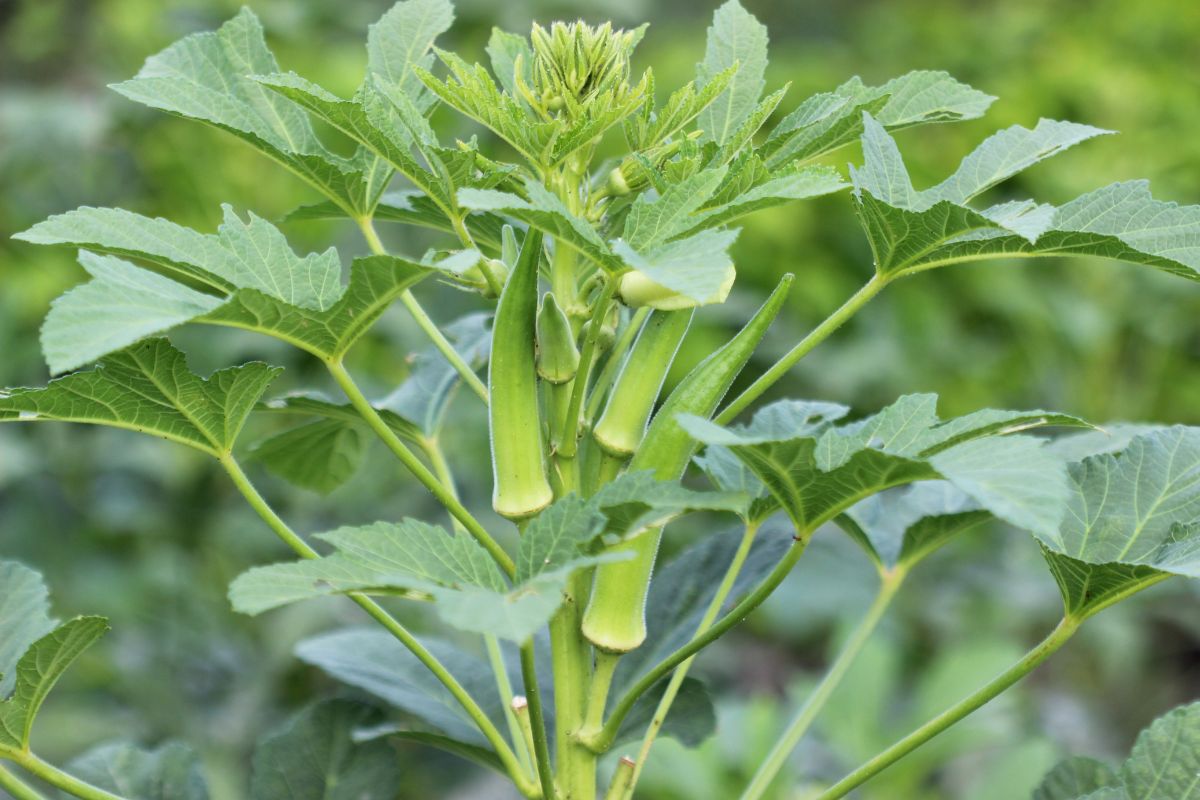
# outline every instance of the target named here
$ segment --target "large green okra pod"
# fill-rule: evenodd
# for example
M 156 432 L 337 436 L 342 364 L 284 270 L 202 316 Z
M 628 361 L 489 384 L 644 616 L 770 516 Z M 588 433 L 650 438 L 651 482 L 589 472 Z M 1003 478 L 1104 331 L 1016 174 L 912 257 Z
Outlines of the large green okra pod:
M 494 508 L 500 514 L 513 519 L 525 518 L 540 511 L 552 501 L 553 494 L 547 475 L 538 400 L 536 362 L 536 319 L 538 307 L 538 269 L 542 246 L 542 233 L 531 230 L 527 234 L 517 263 L 506 283 L 497 306 L 489 370 L 489 421 L 494 480 Z
M 610 394 L 604 411 L 593 432 L 594 438 L 607 453 L 623 458 L 630 456 L 641 442 L 664 381 L 693 316 L 693 308 L 674 311 L 655 311 L 647 318 Z
M 734 338 L 695 367 L 673 391 L 654 418 L 630 464 L 630 471 L 652 470 L 660 480 L 672 480 L 681 477 L 696 449 L 696 444 L 678 423 L 676 417 L 683 412 L 710 418 L 782 307 L 792 280 L 791 274 L 785 276 L 768 299 L 747 324 Z M 597 568 L 592 593 L 583 621 L 583 634 L 599 648 L 613 652 L 627 652 L 641 645 L 646 636 L 645 601 L 661 535 L 661 529 L 654 529 L 614 546 L 615 550 L 633 552 L 632 559 L 603 564 Z

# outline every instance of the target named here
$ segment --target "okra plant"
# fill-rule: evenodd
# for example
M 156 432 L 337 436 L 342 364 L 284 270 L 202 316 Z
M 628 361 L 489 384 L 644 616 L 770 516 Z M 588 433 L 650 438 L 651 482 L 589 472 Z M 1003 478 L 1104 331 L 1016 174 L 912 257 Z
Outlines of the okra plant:
M 892 602 L 925 556 L 991 519 L 1033 535 L 1064 600 L 1060 624 L 1007 670 L 812 797 L 840 799 L 1018 682 L 1104 609 L 1172 576 L 1200 577 L 1200 429 L 1175 425 L 1109 433 L 1067 412 L 983 410 L 943 420 L 934 395 L 908 394 L 873 415 L 853 415 L 843 399 L 758 401 L 805 356 L 894 281 L 943 266 L 1069 255 L 1126 261 L 1200 280 L 1200 208 L 1154 199 L 1144 181 L 1109 184 L 1058 206 L 1025 199 L 979 202 L 997 184 L 1059 152 L 1109 131 L 1050 119 L 988 136 L 945 181 L 915 189 L 891 132 L 983 116 L 993 98 L 940 72 L 913 72 L 876 86 L 856 78 L 783 111 L 786 87 L 765 94 L 767 30 L 734 0 L 716 10 L 694 80 L 669 91 L 633 63 L 644 30 L 557 22 L 522 35 L 493 30 L 484 66 L 433 45 L 454 21 L 448 0 L 402 0 L 368 30 L 366 78 L 349 99 L 278 67 L 252 11 L 171 45 L 114 90 L 126 98 L 230 133 L 306 181 L 315 196 L 286 220 L 350 219 L 364 241 L 343 282 L 343 253 L 296 254 L 275 223 L 227 205 L 215 234 L 119 209 L 84 207 L 50 218 L 16 237 L 30 243 L 74 246 L 90 279 L 53 302 L 40 335 L 54 381 L 0 393 L 0 421 L 93 423 L 148 434 L 207 454 L 297 559 L 250 569 L 228 589 L 234 611 L 254 615 L 319 596 L 343 595 L 366 611 L 365 625 L 302 641 L 295 654 L 356 691 L 312 707 L 264 738 L 253 760 L 252 798 L 408 798 L 392 747 L 405 741 L 442 749 L 500 772 L 528 799 L 630 799 L 660 734 L 694 745 L 713 732 L 713 702 L 689 670 L 695 657 L 753 612 L 788 576 L 814 536 L 849 535 L 878 570 L 878 597 L 741 796 L 763 798 Z M 41 577 L 9 561 L 0 568 L 0 726 L 0 787 L 19 800 L 41 797 L 43 783 L 84 799 L 206 797 L 199 763 L 184 746 L 103 745 L 63 769 L 39 758 L 33 724 L 45 696 L 69 664 L 108 629 L 99 616 L 52 622 Z M 790 290 L 803 286 L 804 254 L 780 266 L 776 287 L 736 334 L 665 390 L 693 318 L 724 302 L 735 284 L 736 221 L 761 209 L 842 192 L 858 217 L 875 262 L 870 280 L 772 365 L 754 353 L 781 313 Z M 326 491 L 351 478 L 367 434 L 378 438 L 449 515 L 442 523 L 406 517 L 308 535 L 303 520 L 283 520 L 246 474 L 240 432 L 252 414 L 303 420 L 253 450 L 264 465 L 305 488 Z M 224 326 L 274 338 L 305 352 L 326 369 L 337 393 L 272 393 L 279 369 L 257 360 L 199 376 L 163 334 L 179 325 Z M 1194 775 L 1200 716 L 1179 711 L 1168 734 L 1144 737 L 1125 776 L 1094 768 L 1098 797 L 1200 798 Z M 398 302 L 426 336 L 410 377 L 386 398 L 366 396 L 344 358 Z M 461 496 L 439 437 L 454 388 L 488 409 L 494 516 L 479 513 L 486 498 Z M 677 518 L 698 512 L 737 520 L 741 533 L 702 536 L 664 566 L 655 561 Z M 478 310 L 459 321 L 433 320 L 418 297 L 434 281 L 471 293 Z M 387 222 L 430 229 L 440 242 L 418 258 L 387 251 L 376 227 Z M 455 642 L 418 638 L 410 630 L 411 603 L 428 603 Z M 429 120 L 441 105 L 476 127 L 470 139 L 445 142 Z M 862 161 L 843 173 L 829 156 L 859 141 Z M 352 153 L 318 137 L 317 129 L 353 141 Z

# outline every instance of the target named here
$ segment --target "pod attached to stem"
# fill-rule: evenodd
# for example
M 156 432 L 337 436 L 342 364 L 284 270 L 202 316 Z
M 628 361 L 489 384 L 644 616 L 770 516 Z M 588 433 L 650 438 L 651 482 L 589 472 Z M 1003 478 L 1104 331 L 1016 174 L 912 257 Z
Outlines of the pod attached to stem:
M 532 230 L 527 233 L 517 262 L 503 290 L 496 311 L 489 371 L 489 421 L 494 480 L 493 506 L 498 513 L 511 519 L 526 518 L 545 508 L 554 498 L 547 474 L 538 399 L 536 360 L 536 322 L 538 306 L 538 268 L 542 247 L 542 233 Z
M 674 390 L 654 417 L 629 466 L 630 470 L 652 470 L 659 480 L 675 480 L 682 475 L 696 449 L 696 444 L 675 418 L 682 413 L 710 417 L 754 351 L 782 306 L 794 277 L 788 273 L 747 325 L 736 336 L 694 368 Z M 594 585 L 582 625 L 584 635 L 597 647 L 610 652 L 627 652 L 640 646 L 646 638 L 645 607 L 646 597 L 661 535 L 661 529 L 652 529 L 614 546 L 611 552 L 631 552 L 631 559 L 601 564 L 596 570 Z
M 674 311 L 655 311 L 646 320 L 631 351 L 625 360 L 602 415 L 595 427 L 593 436 L 606 453 L 627 459 L 642 441 L 649 419 L 662 388 L 663 383 L 693 316 L 693 309 Z

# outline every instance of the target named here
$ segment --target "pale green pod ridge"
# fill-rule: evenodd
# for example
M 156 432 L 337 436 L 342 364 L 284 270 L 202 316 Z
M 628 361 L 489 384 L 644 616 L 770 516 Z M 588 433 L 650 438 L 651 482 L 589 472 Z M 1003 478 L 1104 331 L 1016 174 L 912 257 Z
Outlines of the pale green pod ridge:
M 489 422 L 494 481 L 493 506 L 498 513 L 511 519 L 526 518 L 545 508 L 554 497 L 547 475 L 538 400 L 535 351 L 538 286 L 538 267 L 542 246 L 542 233 L 530 230 L 526 235 L 520 255 L 500 297 L 495 318 L 489 372 Z
M 660 480 L 675 480 L 682 475 L 696 449 L 696 443 L 676 421 L 679 414 L 691 414 L 710 418 L 782 307 L 793 278 L 789 273 L 747 324 L 734 338 L 695 367 L 673 391 L 652 421 L 629 466 L 630 471 L 652 470 Z M 582 625 L 583 634 L 596 646 L 609 652 L 627 652 L 640 646 L 646 638 L 645 604 L 662 530 L 653 528 L 613 547 L 609 551 L 632 553 L 630 559 L 602 564 L 596 570 L 592 592 Z

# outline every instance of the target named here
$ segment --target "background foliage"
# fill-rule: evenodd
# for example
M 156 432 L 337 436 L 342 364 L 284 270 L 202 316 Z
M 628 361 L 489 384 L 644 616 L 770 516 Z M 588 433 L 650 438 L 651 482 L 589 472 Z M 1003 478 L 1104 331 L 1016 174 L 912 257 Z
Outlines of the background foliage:
M 249 744 L 307 698 L 330 687 L 290 655 L 294 641 L 353 614 L 336 600 L 276 612 L 266 625 L 230 612 L 224 587 L 245 568 L 283 555 L 225 481 L 194 453 L 109 430 L 20 426 L 0 430 L 0 538 L 4 553 L 45 571 L 60 614 L 103 612 L 116 628 L 50 704 L 41 723 L 46 758 L 63 759 L 114 733 L 150 744 L 173 736 L 191 741 L 205 753 L 218 799 L 241 796 Z M 769 88 L 791 81 L 791 103 L 858 73 L 872 84 L 914 68 L 943 69 L 1000 99 L 984 120 L 900 134 L 917 186 L 948 173 L 978 140 L 998 127 L 1046 116 L 1119 130 L 1020 176 L 1011 191 L 1056 202 L 1111 181 L 1149 176 L 1158 198 L 1200 203 L 1200 88 L 1195 81 L 1200 17 L 1177 0 L 1073 3 L 857 0 L 837 3 L 746 3 L 772 31 Z M 212 230 L 226 201 L 273 219 L 311 197 L 309 189 L 230 137 L 133 105 L 103 87 L 132 75 L 146 56 L 190 31 L 214 28 L 238 9 L 224 0 L 0 0 L 0 325 L 0 374 L 4 385 L 45 382 L 35 331 L 51 298 L 83 277 L 70 250 L 24 246 L 8 237 L 48 215 L 84 204 L 121 207 Z M 951 270 L 902 281 L 805 362 L 776 393 L 877 408 L 903 392 L 938 391 L 947 416 L 984 406 L 1053 408 L 1093 419 L 1200 423 L 1200 296 L 1157 272 L 1092 261 L 1037 262 Z M 1200 632 L 1193 588 L 1176 581 L 1102 617 L 1023 688 L 874 782 L 863 798 L 1019 798 L 1062 753 L 1124 754 L 1137 730 L 1171 705 L 1195 699 L 1200 679 Z M 994 529 L 966 537 L 925 565 L 799 755 L 808 769 L 838 774 L 1004 665 L 1054 621 L 1056 596 L 1030 537 Z M 725 692 L 718 735 L 698 753 L 664 741 L 642 783 L 647 797 L 724 798 L 739 790 L 785 718 L 788 706 L 815 674 L 872 585 L 866 560 L 838 537 L 822 537 L 779 595 L 732 640 L 704 655 L 699 668 Z M 736 247 L 740 278 L 730 303 L 702 311 L 677 366 L 681 373 L 714 347 L 785 269 L 797 272 L 799 285 L 760 357 L 781 353 L 868 277 L 869 255 L 844 194 L 751 216 Z M 675 0 L 513 2 L 461 1 L 449 46 L 480 57 L 491 24 L 525 32 L 531 19 L 586 17 L 652 25 L 636 57 L 672 85 L 691 77 L 711 9 Z M 362 32 L 390 3 L 323 0 L 253 0 L 282 65 L 348 95 L 362 76 Z M 324 497 L 263 477 L 287 517 L 311 520 L 312 530 L 435 511 L 412 481 L 401 479 L 381 449 L 354 481 Z M 289 368 L 280 389 L 321 380 L 301 358 L 235 333 L 204 328 L 175 335 L 198 371 L 255 356 Z M 355 352 L 357 369 L 381 395 L 410 369 L 403 355 L 422 342 L 398 312 Z M 450 780 L 467 796 L 497 796 L 481 777 L 431 750 L 404 749 L 406 797 L 431 797 Z M 365 251 L 350 225 L 309 222 L 285 226 L 300 253 L 336 242 L 346 254 Z M 468 400 L 446 446 L 453 455 L 474 453 L 486 432 L 482 413 Z M 444 320 L 478 306 L 475 297 L 428 285 L 421 289 Z M 383 231 L 396 251 L 419 256 L 428 242 L 409 228 Z M 485 504 L 491 478 L 483 462 L 464 476 L 467 498 Z M 442 110 L 434 121 L 452 131 L 462 121 Z M 688 538 L 683 526 L 666 543 L 676 548 Z

